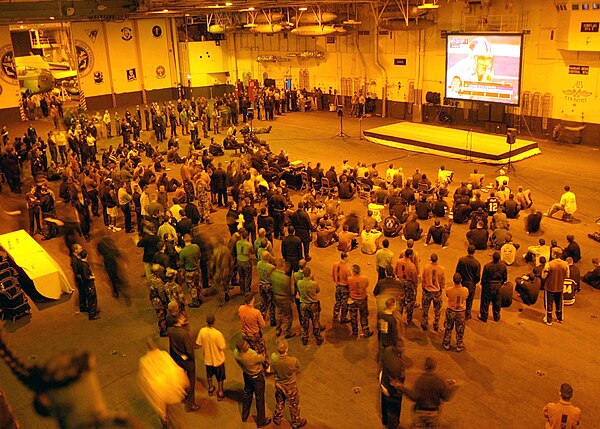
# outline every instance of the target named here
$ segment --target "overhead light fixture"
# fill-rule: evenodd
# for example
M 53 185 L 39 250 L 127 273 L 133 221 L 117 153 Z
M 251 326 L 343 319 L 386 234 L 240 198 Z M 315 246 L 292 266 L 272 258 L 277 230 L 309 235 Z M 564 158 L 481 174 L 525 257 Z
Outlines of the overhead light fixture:
M 163 13 L 167 13 L 170 11 L 167 9 L 163 9 L 162 11 Z
M 49 19 L 51 20 L 55 20 L 55 17 L 54 16 L 50 16 Z
M 225 5 L 226 6 L 228 7 L 233 5 L 233 3 L 231 2 L 226 2 Z
M 19 25 L 21 26 L 18 28 L 23 29 L 25 28 L 24 25 Z
M 254 23 L 249 23 L 242 26 L 245 28 L 254 28 L 258 26 L 258 24 Z
M 250 11 L 254 11 L 256 9 L 254 7 L 250 7 L 246 10 Z
M 430 10 L 439 8 L 439 5 L 437 4 L 437 0 L 423 0 L 423 3 L 418 5 L 418 9 L 426 10 Z
M 302 11 L 306 11 L 309 9 L 306 7 L 301 7 L 297 10 Z

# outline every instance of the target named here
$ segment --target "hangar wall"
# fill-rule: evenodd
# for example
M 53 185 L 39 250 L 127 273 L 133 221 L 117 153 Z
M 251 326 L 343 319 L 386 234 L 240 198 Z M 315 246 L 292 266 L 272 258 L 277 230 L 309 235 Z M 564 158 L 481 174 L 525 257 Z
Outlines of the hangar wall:
M 19 103 L 21 98 L 21 93 L 15 70 L 12 62 L 12 44 L 8 25 L 1 25 L 0 28 L 0 124 L 17 121 L 20 117 Z

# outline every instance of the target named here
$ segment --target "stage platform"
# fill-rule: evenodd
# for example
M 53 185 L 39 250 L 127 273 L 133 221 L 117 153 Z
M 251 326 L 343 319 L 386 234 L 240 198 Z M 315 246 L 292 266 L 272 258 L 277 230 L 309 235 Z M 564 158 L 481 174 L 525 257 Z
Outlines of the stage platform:
M 481 163 L 498 164 L 504 164 L 508 162 L 509 152 L 509 146 L 506 142 L 506 136 L 474 132 L 457 129 L 410 122 L 401 122 L 364 131 L 364 136 L 369 140 L 376 143 L 412 151 L 468 160 Z M 517 138 L 512 150 L 511 161 L 519 161 L 540 153 L 537 142 Z

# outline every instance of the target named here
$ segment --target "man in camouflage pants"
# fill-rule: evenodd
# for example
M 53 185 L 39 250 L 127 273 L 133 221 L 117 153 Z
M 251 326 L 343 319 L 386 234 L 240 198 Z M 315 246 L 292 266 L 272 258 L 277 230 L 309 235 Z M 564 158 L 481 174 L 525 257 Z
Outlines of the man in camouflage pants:
M 455 273 L 453 277 L 454 286 L 446 290 L 446 295 L 448 299 L 448 307 L 446 311 L 446 317 L 444 325 L 444 336 L 442 344 L 445 350 L 450 350 L 450 343 L 452 331 L 455 326 L 456 330 L 457 352 L 461 352 L 465 347 L 463 340 L 464 333 L 466 325 L 466 302 L 469 295 L 469 290 L 462 286 L 462 278 L 459 273 Z
M 347 323 L 350 321 L 347 317 L 348 309 L 348 299 L 349 295 L 347 278 L 348 280 L 349 270 L 347 263 L 347 252 L 341 252 L 341 259 L 334 264 L 332 270 L 332 276 L 333 280 L 336 285 L 335 294 L 335 302 L 333 312 L 333 318 L 336 322 L 338 318 L 338 314 L 340 314 L 340 323 Z
M 223 306 L 224 302 L 229 301 L 229 290 L 232 274 L 231 275 L 232 258 L 230 250 L 223 242 L 223 238 L 218 238 L 210 263 L 211 263 L 211 268 L 213 284 L 218 296 L 219 306 Z
M 302 333 L 302 343 L 307 346 L 309 335 L 309 323 L 313 324 L 313 333 L 316 339 L 317 345 L 322 345 L 323 339 L 321 332 L 322 328 L 320 322 L 320 302 L 317 295 L 320 291 L 319 287 L 311 276 L 311 271 L 309 267 L 303 269 L 304 278 L 298 281 L 298 290 L 300 297 L 300 305 Z
M 422 303 L 422 314 L 421 327 L 425 332 L 428 328 L 428 313 L 431 303 L 433 303 L 434 313 L 434 318 L 433 327 L 436 332 L 439 330 L 439 323 L 441 314 L 442 300 L 442 290 L 445 285 L 445 281 L 444 268 L 438 264 L 438 254 L 432 253 L 430 258 L 431 262 L 424 267 L 422 278 L 422 286 L 423 290 Z
M 250 294 L 245 295 L 245 303 L 238 308 L 238 314 L 241 323 L 242 339 L 245 340 L 256 353 L 265 356 L 265 360 L 263 363 L 264 370 L 268 370 L 270 365 L 266 348 L 266 344 L 261 331 L 266 325 L 266 324 L 262 315 L 258 309 L 254 308 L 255 303 L 254 294 L 250 292 Z
M 180 252 L 180 267 L 185 270 L 185 281 L 189 289 L 192 300 L 188 307 L 199 307 L 203 300 L 202 290 L 199 284 L 200 254 L 200 249 L 198 245 L 192 243 L 191 235 L 187 234 L 183 237 L 185 245 L 184 247 Z
M 280 425 L 283 418 L 284 409 L 287 401 L 291 418 L 291 428 L 299 428 L 305 426 L 307 422 L 306 419 L 300 418 L 299 401 L 299 394 L 296 379 L 296 373 L 299 368 L 299 362 L 297 358 L 288 355 L 288 346 L 287 341 L 280 341 L 278 345 L 278 351 L 271 355 L 272 367 L 275 374 L 275 389 L 276 405 L 273 417 L 273 424 Z
M 163 281 L 160 276 L 163 268 L 160 264 L 153 264 L 151 268 L 151 274 L 148 279 L 150 299 L 157 315 L 159 331 L 161 337 L 167 337 L 167 328 L 166 319 L 168 302 L 168 298 L 165 291 L 165 286 Z
M 401 314 L 406 307 L 407 319 L 407 323 L 411 323 L 416 300 L 416 290 L 418 279 L 418 271 L 412 259 L 414 253 L 412 249 L 407 249 L 404 253 L 404 257 L 398 260 L 395 269 L 395 275 L 400 280 L 404 287 L 404 304 L 399 306 Z
M 257 270 L 259 278 L 261 301 L 261 305 L 260 310 L 264 318 L 266 319 L 268 314 L 271 326 L 276 326 L 275 306 L 271 282 L 271 273 L 275 270 L 274 259 L 268 251 L 263 251 L 262 258 L 257 264 Z

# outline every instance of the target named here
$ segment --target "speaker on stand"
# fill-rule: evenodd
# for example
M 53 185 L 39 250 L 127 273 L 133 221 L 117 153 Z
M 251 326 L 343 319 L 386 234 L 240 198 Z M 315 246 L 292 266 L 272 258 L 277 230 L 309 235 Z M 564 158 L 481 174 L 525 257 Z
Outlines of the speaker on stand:
M 496 170 L 497 172 L 504 168 L 507 174 L 511 171 L 516 173 L 516 170 L 512 162 L 512 148 L 516 141 L 516 128 L 508 128 L 506 135 L 506 143 L 509 144 L 509 152 L 508 161 L 506 165 L 500 167 Z

